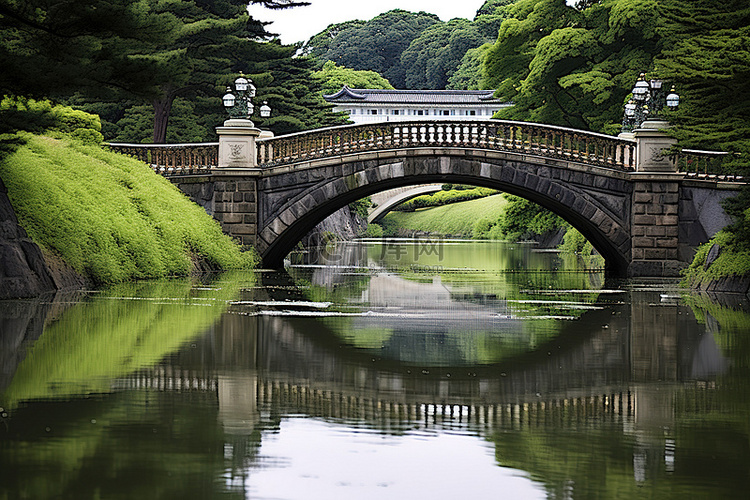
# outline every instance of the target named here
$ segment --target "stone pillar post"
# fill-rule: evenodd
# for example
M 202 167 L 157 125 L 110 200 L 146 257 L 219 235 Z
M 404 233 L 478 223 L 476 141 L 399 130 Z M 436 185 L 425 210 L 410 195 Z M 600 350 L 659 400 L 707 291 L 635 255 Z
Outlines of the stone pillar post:
M 257 168 L 256 138 L 261 134 L 261 130 L 255 127 L 252 121 L 244 119 L 231 119 L 224 122 L 224 126 L 216 128 L 219 138 L 219 168 Z
M 679 194 L 680 184 L 680 176 L 676 173 L 675 164 L 670 157 L 665 155 L 663 151 L 675 145 L 677 141 L 666 134 L 669 123 L 658 120 L 646 120 L 641 127 L 633 132 L 636 142 L 636 172 L 633 176 L 635 181 L 632 204 L 631 233 L 632 237 L 630 275 L 636 277 L 677 277 L 684 264 L 678 261 Z
M 665 175 L 645 174 L 634 183 L 632 206 L 631 231 L 632 238 L 631 253 L 631 262 L 628 274 L 633 277 L 677 277 L 685 264 L 678 261 L 679 214 L 678 216 L 679 198 L 679 184 L 673 176 Z
M 636 140 L 636 172 L 676 172 L 676 166 L 674 162 L 669 156 L 665 156 L 663 152 L 676 144 L 676 140 L 666 134 L 666 129 L 670 126 L 667 122 L 659 120 L 646 120 L 639 129 L 634 130 L 633 134 Z

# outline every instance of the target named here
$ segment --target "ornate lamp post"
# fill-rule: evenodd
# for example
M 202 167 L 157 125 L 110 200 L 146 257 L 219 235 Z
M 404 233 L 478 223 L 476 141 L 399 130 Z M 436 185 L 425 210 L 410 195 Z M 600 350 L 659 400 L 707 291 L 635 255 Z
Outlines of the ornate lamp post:
M 622 124 L 622 133 L 628 133 L 641 127 L 644 122 L 648 120 L 659 120 L 665 107 L 671 109 L 675 109 L 679 104 L 679 97 L 672 86 L 670 94 L 666 95 L 666 93 L 663 89 L 664 81 L 657 79 L 646 80 L 645 73 L 641 73 L 632 91 L 632 97 L 625 106 Z
M 675 166 L 668 152 L 676 143 L 675 139 L 669 136 L 665 130 L 670 126 L 663 118 L 664 109 L 675 109 L 679 104 L 679 97 L 673 88 L 668 95 L 664 89 L 664 81 L 657 79 L 646 80 L 645 73 L 641 73 L 632 90 L 632 97 L 624 106 L 621 136 L 635 138 L 636 142 L 636 172 L 674 172 Z
M 250 116 L 254 113 L 254 107 L 252 100 L 256 95 L 256 89 L 251 80 L 241 75 L 234 81 L 234 92 L 231 87 L 227 87 L 226 94 L 222 97 L 223 104 L 229 115 L 231 120 L 246 120 L 250 122 L 249 126 L 254 126 L 250 120 Z M 263 106 L 260 107 L 260 117 L 270 117 L 271 109 L 264 100 Z
M 255 108 L 252 101 L 256 94 L 256 89 L 251 80 L 241 74 L 234 82 L 234 91 L 230 86 L 222 98 L 223 104 L 228 113 L 230 118 L 224 122 L 223 126 L 216 129 L 219 136 L 219 168 L 255 168 L 257 165 L 255 139 L 264 133 L 256 127 L 250 118 Z M 272 109 L 264 102 L 259 111 L 261 117 L 269 117 Z

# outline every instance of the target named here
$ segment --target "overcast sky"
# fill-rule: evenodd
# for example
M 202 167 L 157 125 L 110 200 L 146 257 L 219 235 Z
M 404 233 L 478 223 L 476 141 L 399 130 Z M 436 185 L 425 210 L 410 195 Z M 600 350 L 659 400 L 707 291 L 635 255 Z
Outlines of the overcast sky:
M 253 5 L 249 9 L 252 16 L 260 21 L 273 21 L 271 25 L 267 26 L 267 32 L 279 33 L 282 43 L 289 44 L 299 41 L 305 41 L 331 24 L 357 19 L 368 20 L 382 13 L 398 8 L 414 12 L 424 11 L 437 15 L 441 20 L 446 21 L 458 17 L 473 19 L 478 9 L 484 4 L 484 0 L 377 0 L 373 1 L 337 0 L 308 0 L 312 5 L 279 11 L 274 11 Z

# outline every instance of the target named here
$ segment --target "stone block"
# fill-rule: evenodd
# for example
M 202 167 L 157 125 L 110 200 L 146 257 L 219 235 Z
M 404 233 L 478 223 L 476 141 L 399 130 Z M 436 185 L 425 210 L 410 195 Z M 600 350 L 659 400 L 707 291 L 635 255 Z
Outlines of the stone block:
M 297 220 L 295 216 L 292 212 L 292 211 L 288 209 L 283 212 L 279 216 L 283 222 L 287 225 L 292 225 Z
M 661 216 L 657 216 L 657 224 L 670 226 L 668 225 L 677 225 L 679 221 L 679 220 L 678 216 L 674 215 L 663 215 Z
M 586 203 L 583 208 L 580 212 L 583 217 L 589 219 L 591 219 L 594 215 L 596 213 L 597 209 L 592 203 Z
M 659 204 L 649 204 L 651 205 L 646 205 L 646 213 L 650 215 L 662 215 L 664 211 L 663 206 Z
M 656 246 L 660 248 L 677 248 L 678 242 L 678 238 L 674 237 L 666 237 L 662 238 L 656 238 Z
M 620 226 L 615 227 L 611 238 L 613 243 L 618 247 L 622 246 L 629 242 L 630 237 L 624 232 Z
M 257 226 L 253 224 L 233 224 L 227 226 L 228 230 L 231 235 L 254 235 L 257 230 Z
M 634 225 L 652 225 L 656 224 L 656 216 L 650 215 L 645 215 L 637 214 L 639 215 L 634 215 L 633 220 Z
M 241 181 L 237 183 L 237 190 L 240 191 L 244 192 L 249 191 L 253 191 L 254 193 L 255 187 L 255 182 L 251 181 Z
M 231 193 L 233 202 L 243 202 L 244 200 L 244 193 L 237 191 L 232 193 Z
M 507 167 L 501 169 L 501 174 L 499 179 L 503 182 L 512 183 L 514 178 L 515 173 L 515 169 L 507 168 Z
M 679 203 L 679 194 L 675 192 L 674 193 L 670 192 L 670 193 L 663 194 L 659 196 L 659 203 L 666 204 L 675 204 Z
M 558 200 L 561 198 L 563 190 L 561 186 L 560 185 L 555 183 L 551 183 L 548 190 L 548 194 L 549 196 Z
M 288 226 L 279 218 L 275 218 L 270 222 L 270 226 L 273 231 L 278 235 L 280 235 L 286 230 Z
M 646 248 L 644 250 L 645 260 L 652 260 L 667 259 L 667 249 L 659 248 Z
M 256 204 L 252 203 L 235 203 L 234 206 L 234 212 L 241 213 L 257 213 L 257 208 Z
M 645 226 L 645 235 L 653 237 L 662 237 L 667 236 L 667 227 L 663 226 Z
M 654 199 L 654 195 L 650 193 L 642 192 L 636 192 L 633 199 L 634 203 L 645 203 L 650 204 L 652 203 Z
M 645 248 L 636 247 L 632 249 L 632 258 L 635 259 L 641 259 L 641 260 L 645 258 Z
M 242 223 L 247 224 L 257 224 L 257 215 L 254 213 L 250 213 L 246 214 L 242 214 Z
M 238 224 L 243 223 L 244 219 L 242 214 L 234 213 L 223 213 L 221 214 L 217 214 L 217 220 L 226 224 Z
M 633 237 L 632 242 L 634 248 L 651 248 L 655 246 L 656 239 L 652 237 Z
M 243 194 L 243 201 L 246 202 L 251 203 L 255 203 L 256 201 L 256 196 L 254 192 L 246 192 L 244 193 Z
M 532 191 L 535 190 L 539 183 L 540 182 L 540 178 L 538 176 L 529 174 L 528 176 L 527 174 L 526 180 L 525 187 Z

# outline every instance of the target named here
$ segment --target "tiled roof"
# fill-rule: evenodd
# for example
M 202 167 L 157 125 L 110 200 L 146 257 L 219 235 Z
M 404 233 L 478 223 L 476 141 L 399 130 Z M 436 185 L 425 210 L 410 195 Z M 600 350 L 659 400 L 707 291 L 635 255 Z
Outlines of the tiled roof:
M 346 86 L 335 94 L 323 96 L 329 103 L 344 103 L 399 104 L 397 105 L 420 104 L 447 105 L 466 104 L 501 103 L 501 100 L 493 98 L 494 90 L 396 90 L 374 89 L 352 89 Z

